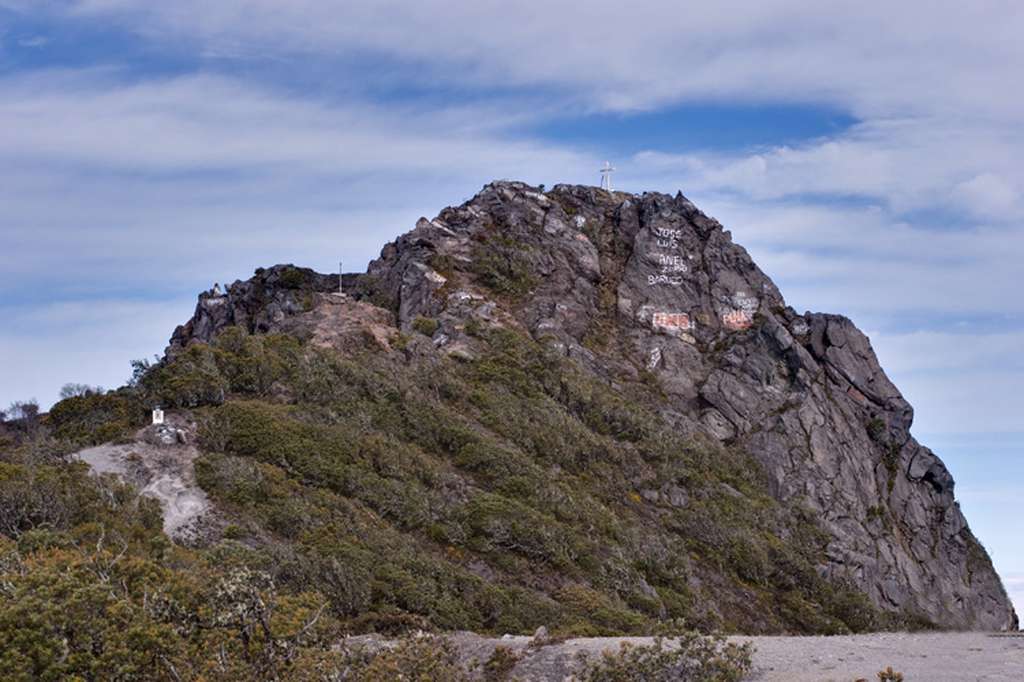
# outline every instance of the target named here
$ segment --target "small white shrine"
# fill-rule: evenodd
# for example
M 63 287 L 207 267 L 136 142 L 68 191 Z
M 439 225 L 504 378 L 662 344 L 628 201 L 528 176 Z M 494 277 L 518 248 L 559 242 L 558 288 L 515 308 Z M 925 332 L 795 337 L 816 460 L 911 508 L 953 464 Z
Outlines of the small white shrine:
M 163 410 L 158 407 L 152 410 L 152 425 L 160 425 L 164 424 L 164 414 Z

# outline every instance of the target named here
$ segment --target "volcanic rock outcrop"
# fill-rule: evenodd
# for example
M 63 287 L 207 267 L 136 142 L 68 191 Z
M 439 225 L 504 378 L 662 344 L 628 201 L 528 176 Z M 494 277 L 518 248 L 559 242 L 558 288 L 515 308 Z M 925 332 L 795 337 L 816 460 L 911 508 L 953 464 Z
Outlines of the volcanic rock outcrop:
M 869 340 L 850 320 L 838 315 L 796 312 L 730 233 L 681 195 L 612 193 L 592 187 L 559 185 L 547 192 L 518 182 L 494 182 L 464 205 L 447 209 L 386 246 L 365 274 L 344 276 L 348 298 L 333 317 L 323 312 L 338 288 L 338 278 L 286 265 L 259 271 L 252 280 L 232 284 L 224 295 L 203 294 L 193 319 L 175 332 L 169 352 L 172 356 L 193 341 L 209 341 L 225 326 L 239 325 L 253 333 L 300 330 L 330 340 L 323 330 L 359 306 L 388 313 L 372 323 L 428 333 L 438 354 L 473 359 L 477 342 L 469 327 L 480 322 L 525 332 L 612 385 L 643 381 L 656 382 L 664 394 L 661 416 L 681 434 L 702 434 L 749 452 L 762 465 L 777 500 L 801 500 L 814 512 L 829 538 L 821 574 L 853 583 L 883 610 L 920 615 L 921 619 L 948 628 L 1006 629 L 1016 624 L 1016 616 L 986 553 L 972 534 L 956 502 L 952 477 L 938 457 L 909 434 L 914 412 L 880 367 Z M 642 490 L 644 499 L 685 501 L 685 490 Z

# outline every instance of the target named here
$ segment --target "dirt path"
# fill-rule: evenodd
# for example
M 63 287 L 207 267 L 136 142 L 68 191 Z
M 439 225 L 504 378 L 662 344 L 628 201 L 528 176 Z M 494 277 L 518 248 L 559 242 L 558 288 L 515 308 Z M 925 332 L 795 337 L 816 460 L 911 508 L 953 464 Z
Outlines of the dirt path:
M 825 637 L 732 637 L 732 641 L 755 644 L 754 670 L 746 679 L 752 682 L 853 682 L 857 680 L 878 681 L 877 672 L 889 666 L 904 675 L 905 682 L 1024 682 L 1024 634 L 962 633 L 909 634 L 904 633 L 881 633 L 866 635 Z M 512 679 L 561 682 L 569 677 L 579 652 L 596 657 L 603 650 L 617 650 L 623 640 L 640 645 L 651 643 L 651 638 L 581 638 L 541 647 L 529 647 L 530 637 L 483 638 L 465 632 L 452 637 L 467 659 L 486 660 L 498 644 L 522 653 L 523 657 L 512 672 Z

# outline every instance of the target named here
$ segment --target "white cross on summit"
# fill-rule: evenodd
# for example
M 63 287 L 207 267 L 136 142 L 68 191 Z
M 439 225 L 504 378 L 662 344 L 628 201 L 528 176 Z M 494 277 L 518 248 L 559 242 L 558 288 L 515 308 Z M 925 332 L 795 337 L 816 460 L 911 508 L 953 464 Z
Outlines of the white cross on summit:
M 602 176 L 601 181 L 601 188 L 611 192 L 612 190 L 611 175 L 616 169 L 610 165 L 610 164 L 607 160 L 604 165 L 600 170 Z

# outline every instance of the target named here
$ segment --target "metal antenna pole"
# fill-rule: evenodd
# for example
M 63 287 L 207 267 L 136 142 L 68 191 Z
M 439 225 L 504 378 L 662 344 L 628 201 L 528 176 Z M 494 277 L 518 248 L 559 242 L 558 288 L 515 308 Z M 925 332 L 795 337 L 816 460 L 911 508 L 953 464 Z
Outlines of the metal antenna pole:
M 342 262 L 343 261 L 339 260 L 339 280 L 338 293 L 343 295 L 343 267 Z

